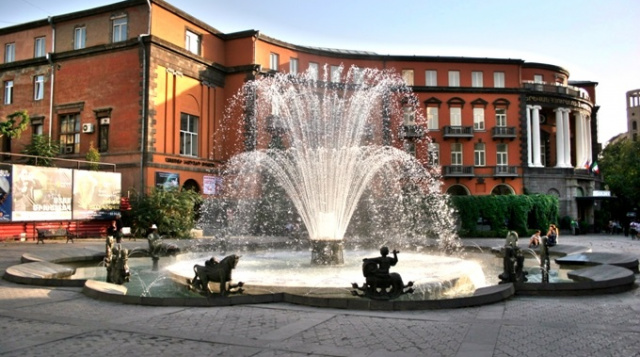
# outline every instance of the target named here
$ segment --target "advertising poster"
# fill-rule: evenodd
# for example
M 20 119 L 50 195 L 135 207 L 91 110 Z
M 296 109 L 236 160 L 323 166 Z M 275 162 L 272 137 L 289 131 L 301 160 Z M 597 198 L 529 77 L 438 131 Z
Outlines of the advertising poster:
M 203 179 L 203 194 L 208 195 L 215 195 L 220 193 L 222 182 L 222 178 L 218 176 L 204 176 Z
M 12 165 L 0 164 L 0 221 L 11 221 L 11 215 L 12 209 L 11 205 L 12 199 L 11 195 L 12 177 Z
M 162 188 L 166 190 L 179 187 L 179 174 L 175 173 L 161 172 L 156 172 L 155 177 L 155 181 L 156 187 Z
M 121 173 L 79 170 L 73 170 L 73 219 L 79 220 L 88 219 L 112 219 L 120 210 L 121 182 Z
M 17 165 L 13 165 L 12 200 L 12 221 L 35 221 L 58 220 L 70 220 L 72 216 L 72 170 L 68 169 Z

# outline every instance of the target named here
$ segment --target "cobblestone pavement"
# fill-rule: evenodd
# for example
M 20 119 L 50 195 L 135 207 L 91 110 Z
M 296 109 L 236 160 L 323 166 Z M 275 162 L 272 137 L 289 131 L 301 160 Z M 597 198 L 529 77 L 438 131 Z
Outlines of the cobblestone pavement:
M 20 285 L 0 280 L 0 356 L 188 356 L 469 356 L 640 356 L 640 288 L 619 294 L 572 297 L 515 297 L 502 302 L 484 306 L 458 309 L 394 312 L 353 311 L 304 307 L 284 303 L 205 308 L 137 306 L 98 301 L 85 297 L 79 288 L 49 288 Z M 621 235 L 586 235 L 574 237 L 562 236 L 562 243 L 591 246 L 594 251 L 628 253 L 640 257 L 640 242 Z M 42 245 L 31 242 L 0 242 L 0 271 L 19 263 L 21 254 L 47 249 L 67 249 L 70 245 L 58 242 Z M 73 247 L 103 245 L 101 240 L 78 240 Z M 504 240 L 481 240 L 483 246 L 501 245 Z

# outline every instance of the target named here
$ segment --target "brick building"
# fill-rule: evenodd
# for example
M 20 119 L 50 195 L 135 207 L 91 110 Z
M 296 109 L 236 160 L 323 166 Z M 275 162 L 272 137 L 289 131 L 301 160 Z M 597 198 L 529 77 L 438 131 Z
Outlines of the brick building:
M 561 214 L 593 222 L 593 202 L 574 198 L 591 195 L 598 179 L 586 169 L 597 153 L 597 107 L 595 99 L 596 82 L 570 82 L 568 71 L 558 66 L 513 59 L 379 55 L 375 53 L 312 48 L 287 43 L 252 30 L 226 34 L 161 0 L 131 0 L 0 29 L 0 81 L 3 93 L 0 118 L 19 110 L 27 110 L 32 119 L 31 128 L 18 139 L 3 139 L 3 151 L 19 153 L 34 133 L 48 135 L 62 143 L 61 157 L 83 160 L 91 144 L 99 149 L 102 161 L 113 163 L 122 174 L 123 191 L 136 190 L 177 179 L 179 184 L 202 192 L 206 181 L 217 177 L 240 143 L 246 142 L 243 117 L 225 121 L 225 105 L 246 81 L 274 71 L 297 73 L 312 68 L 360 67 L 393 68 L 412 86 L 427 120 L 423 122 L 403 122 L 403 118 L 391 118 L 392 144 L 415 154 L 421 161 L 441 165 L 444 178 L 443 190 L 452 194 L 491 194 L 553 193 L 561 199 Z M 428 148 L 418 140 L 423 134 L 425 128 L 434 141 Z M 222 135 L 222 128 L 233 128 L 236 136 Z

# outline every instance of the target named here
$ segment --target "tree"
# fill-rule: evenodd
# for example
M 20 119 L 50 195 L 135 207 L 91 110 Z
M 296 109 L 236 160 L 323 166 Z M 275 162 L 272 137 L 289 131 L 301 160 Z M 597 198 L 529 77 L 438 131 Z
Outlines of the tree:
M 85 157 L 86 161 L 90 162 L 89 166 L 90 170 L 97 171 L 99 168 L 100 157 L 101 157 L 99 152 L 94 146 L 93 141 L 90 142 L 90 147 Z
M 60 153 L 60 147 L 59 143 L 51 140 L 47 136 L 41 135 L 33 135 L 30 143 L 26 145 L 22 153 L 28 155 L 39 156 L 36 158 L 29 158 L 26 164 L 30 165 L 50 167 L 54 166 L 52 158 L 55 158 Z
M 630 210 L 639 206 L 640 202 L 640 160 L 640 142 L 626 139 L 607 145 L 602 152 L 598 165 L 604 181 L 613 195 L 617 197 L 618 209 L 622 212 L 617 212 L 619 217 Z
M 26 130 L 28 125 L 30 121 L 30 118 L 26 111 L 17 111 L 13 113 L 8 115 L 6 121 L 0 123 L 0 138 L 5 137 L 5 136 L 12 139 L 15 138 L 19 138 L 21 133 Z M 17 122 L 18 117 L 21 121 Z

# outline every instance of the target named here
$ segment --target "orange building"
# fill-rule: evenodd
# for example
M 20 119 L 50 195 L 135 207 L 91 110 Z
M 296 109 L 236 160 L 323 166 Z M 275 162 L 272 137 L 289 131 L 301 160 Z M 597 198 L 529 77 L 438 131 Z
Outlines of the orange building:
M 225 162 L 244 144 L 243 150 L 255 149 L 260 133 L 246 132 L 244 118 L 226 119 L 225 107 L 246 81 L 275 71 L 297 73 L 326 66 L 332 72 L 340 66 L 397 70 L 419 98 L 426 122 L 404 122 L 402 117 L 390 118 L 388 144 L 406 149 L 428 165 L 441 165 L 445 192 L 470 195 L 542 193 L 557 194 L 561 203 L 561 214 L 593 222 L 593 203 L 575 197 L 590 196 L 598 180 L 586 169 L 597 153 L 595 82 L 570 82 L 568 71 L 557 66 L 513 59 L 379 55 L 369 52 L 332 50 L 293 45 L 252 30 L 226 34 L 161 0 L 131 0 L 0 29 L 0 81 L 4 97 L 0 109 L 1 119 L 18 110 L 27 110 L 32 120 L 30 129 L 19 139 L 3 139 L 2 152 L 20 153 L 33 134 L 44 134 L 62 142 L 61 158 L 83 160 L 91 144 L 99 149 L 102 161 L 115 164 L 122 177 L 123 191 L 173 183 L 210 194 L 207 183 L 218 178 Z M 424 128 L 433 139 L 432 145 L 423 145 Z M 235 136 L 221 134 L 225 132 L 238 132 Z

